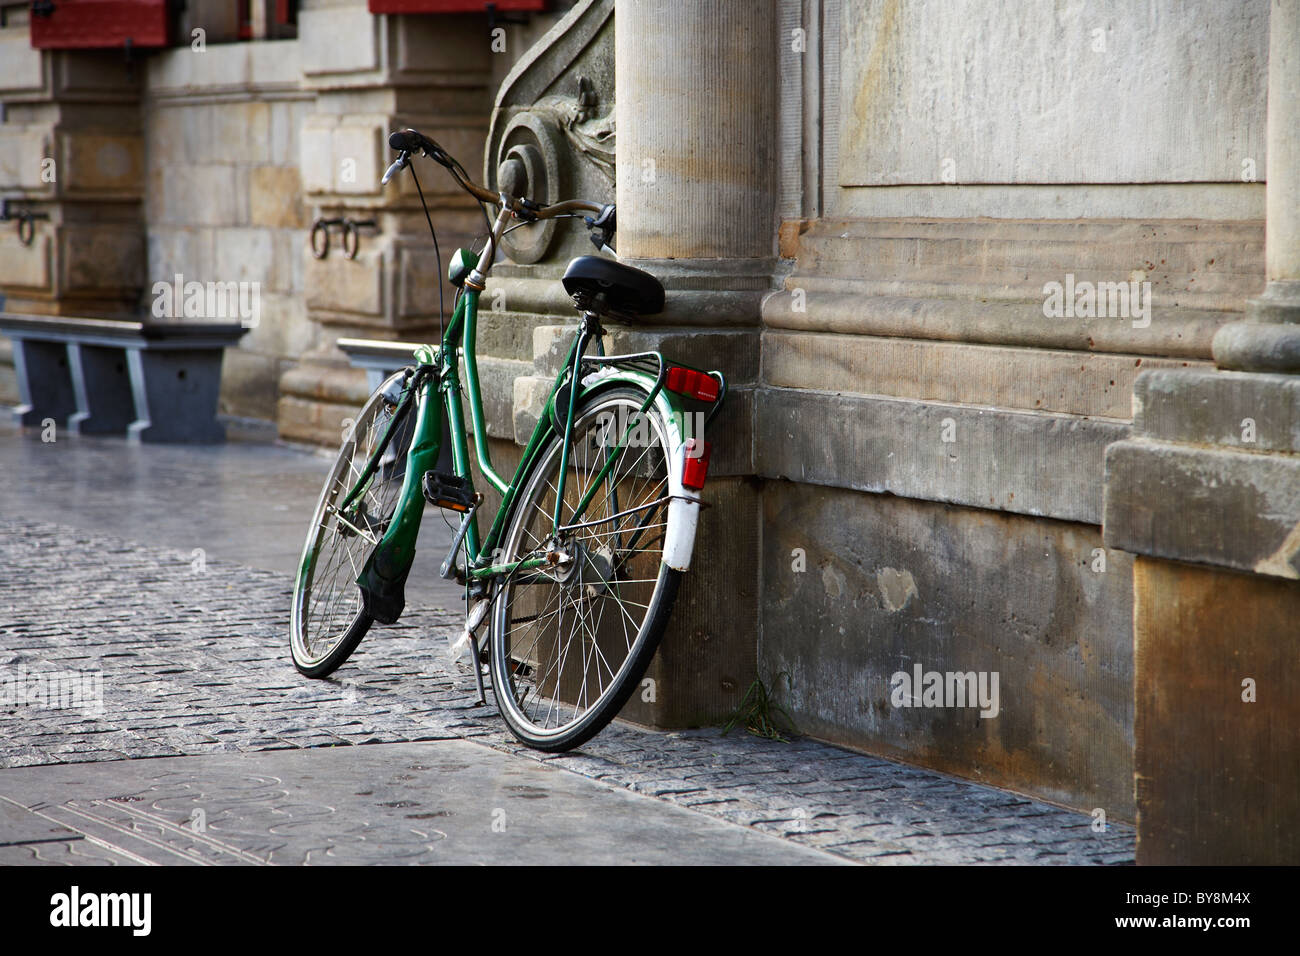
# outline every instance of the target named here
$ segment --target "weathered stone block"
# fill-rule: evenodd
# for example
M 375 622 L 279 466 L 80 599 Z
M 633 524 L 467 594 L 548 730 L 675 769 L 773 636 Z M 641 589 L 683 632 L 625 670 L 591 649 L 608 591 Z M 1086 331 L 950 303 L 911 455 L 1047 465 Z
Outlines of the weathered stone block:
M 64 160 L 59 171 L 61 183 L 64 189 L 77 193 L 114 194 L 138 197 L 143 189 L 144 179 L 144 142 L 140 136 L 133 134 L 107 134 L 87 132 L 62 135 Z
M 53 186 L 42 181 L 43 160 L 52 155 L 49 150 L 50 134 L 46 128 L 7 123 L 0 130 L 0 189 L 40 190 L 51 191 Z
M 32 289 L 48 290 L 51 286 L 50 251 L 51 244 L 49 235 L 38 232 L 30 246 L 23 246 L 11 228 L 0 230 L 0 287 L 24 287 Z
M 234 226 L 244 223 L 247 213 L 247 192 L 242 190 L 237 168 L 225 165 L 201 164 L 191 166 L 169 167 L 163 171 L 160 202 L 151 210 L 162 224 L 189 225 Z
M 272 233 L 268 229 L 250 228 L 229 228 L 218 231 L 214 237 L 215 255 L 215 275 L 206 278 L 221 282 L 243 281 L 260 283 L 263 292 L 277 287 L 274 281 L 279 264 L 276 259 Z
M 378 192 L 380 178 L 387 164 L 382 161 L 385 154 L 387 136 L 383 124 L 345 121 L 333 130 L 331 145 L 333 191 L 346 194 L 365 194 Z
M 209 131 L 211 150 L 207 156 L 196 157 L 196 161 L 250 164 L 270 162 L 270 106 L 267 102 L 248 101 L 216 104 L 209 108 Z
M 1105 183 L 1218 182 L 1239 180 L 1242 158 L 1264 155 L 1268 4 L 1263 0 L 1224 5 L 1209 0 L 1138 7 L 1121 0 L 1099 0 L 1084 7 L 1035 5 L 1018 9 L 1016 28 L 1008 29 L 999 3 L 971 0 L 958 6 L 878 4 L 842 19 L 844 38 L 839 130 L 840 186 L 912 183 Z M 1170 29 L 1163 14 L 1177 9 L 1197 29 Z M 1116 150 L 1115 143 L 1141 143 L 1140 150 Z M 974 49 L 968 41 L 973 34 L 987 38 Z
M 301 128 L 299 138 L 299 162 L 304 190 L 310 193 L 329 192 L 333 185 L 333 168 L 332 141 L 333 131 L 337 121 L 334 117 L 314 114 L 306 117 Z
M 29 91 L 41 89 L 44 85 L 41 52 L 31 46 L 29 28 L 23 26 L 0 29 L 0 91 Z
M 260 314 L 258 324 L 247 333 L 241 343 L 241 347 L 252 349 L 265 354 L 296 359 L 316 347 L 321 336 L 320 326 L 308 318 L 301 295 L 263 292 L 260 297 Z
M 383 314 L 382 249 L 364 244 L 357 260 L 349 260 L 339 255 L 321 260 L 310 258 L 305 261 L 304 284 L 309 309 L 359 313 L 377 316 Z
M 280 436 L 284 440 L 338 448 L 343 432 L 342 421 L 354 417 L 359 406 L 350 404 L 339 405 L 307 400 L 297 396 L 281 394 L 277 406 L 277 422 Z
M 761 673 L 805 733 L 1088 810 L 1101 806 L 1110 819 L 1132 819 L 1132 731 L 1131 558 L 1103 549 L 1097 527 L 781 482 L 769 482 L 764 486 Z M 999 674 L 997 716 L 980 717 L 981 708 L 966 706 L 895 706 L 893 674 L 911 674 L 918 663 L 925 672 Z
M 309 9 L 302 10 L 299 15 L 299 30 L 302 70 L 306 75 L 342 74 L 376 69 L 379 65 L 378 30 L 384 18 L 372 16 L 364 6 L 357 6 Z M 349 39 L 346 43 L 337 42 L 341 36 Z
M 1068 520 L 1100 524 L 1105 447 L 1127 435 L 1129 426 L 1112 421 L 874 396 L 848 396 L 802 390 L 765 388 L 758 391 L 755 461 L 761 475 Z
M 1135 752 L 1139 865 L 1294 865 L 1300 858 L 1300 735 L 1300 666 L 1296 652 L 1296 622 L 1300 620 L 1300 584 L 1138 556 L 1133 566 L 1137 712 Z
M 299 161 L 299 153 L 298 134 L 308 110 L 308 101 L 293 100 L 270 102 L 270 125 L 269 158 L 271 163 L 277 166 L 295 166 Z
M 1134 553 L 1198 562 L 1290 578 L 1300 578 L 1300 456 L 1270 455 L 1228 449 L 1135 439 L 1116 443 L 1106 450 L 1105 523 L 1107 545 Z
M 223 365 L 220 392 L 219 411 L 223 414 L 270 420 L 275 420 L 279 397 L 277 384 L 280 361 L 276 356 L 241 347 L 227 350 Z
M 1147 372 L 1137 379 L 1134 397 L 1134 436 L 1159 440 L 1235 447 L 1244 451 L 1300 453 L 1300 376 L 1230 372 L 1207 369 L 1175 372 Z
M 206 280 L 215 276 L 215 260 L 214 245 L 216 235 L 222 231 L 208 228 L 170 227 L 155 225 L 148 230 L 148 253 L 147 285 L 152 288 L 153 283 L 160 281 L 174 283 L 176 274 L 180 274 L 187 280 Z
M 702 494 L 709 507 L 701 510 L 691 569 L 682 582 L 666 634 L 645 676 L 654 683 L 642 686 L 619 715 L 625 719 L 664 729 L 721 724 L 737 709 L 757 674 L 759 571 L 759 495 L 755 481 L 743 478 L 711 478 Z
M 60 248 L 60 286 L 67 292 L 105 292 L 116 295 L 138 296 L 143 289 L 146 255 L 143 228 L 133 226 L 77 224 L 75 228 L 65 226 L 60 228 L 58 236 Z

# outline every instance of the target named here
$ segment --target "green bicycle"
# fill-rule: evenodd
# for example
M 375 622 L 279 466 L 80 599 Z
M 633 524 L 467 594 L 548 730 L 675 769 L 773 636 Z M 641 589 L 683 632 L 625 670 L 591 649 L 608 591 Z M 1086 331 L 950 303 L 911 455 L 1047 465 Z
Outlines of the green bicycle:
M 438 348 L 423 345 L 413 353 L 413 364 L 392 375 L 372 394 L 354 420 L 320 496 L 294 587 L 290 644 L 295 666 L 308 677 L 326 677 L 347 660 L 372 625 L 398 621 L 426 502 L 460 515 L 459 527 L 440 573 L 465 586 L 466 624 L 451 650 L 469 658 L 482 702 L 485 659 L 499 711 L 518 740 L 544 751 L 563 751 L 583 744 L 618 714 L 640 681 L 664 633 L 682 576 L 689 568 L 711 449 L 702 432 L 726 397 L 724 376 L 666 360 L 658 351 L 606 356 L 601 320 L 628 321 L 663 311 L 664 290 L 655 277 L 605 256 L 581 256 L 571 261 L 561 281 L 582 316 L 572 346 L 512 478 L 502 479 L 490 461 L 475 350 L 477 306 L 503 234 L 509 229 L 552 218 L 583 218 L 597 247 L 612 253 L 615 206 L 573 199 L 546 205 L 520 195 L 523 169 L 502 164 L 499 194 L 474 183 L 460 165 L 427 136 L 407 129 L 389 137 L 399 156 L 382 178 L 385 184 L 419 153 L 440 163 L 475 200 L 498 208 L 481 253 L 457 249 L 447 272 L 458 298 Z M 478 471 L 501 499 L 488 531 L 481 534 L 477 515 L 483 500 L 472 473 L 458 358 L 462 358 Z M 487 648 L 481 648 L 477 631 L 488 622 Z

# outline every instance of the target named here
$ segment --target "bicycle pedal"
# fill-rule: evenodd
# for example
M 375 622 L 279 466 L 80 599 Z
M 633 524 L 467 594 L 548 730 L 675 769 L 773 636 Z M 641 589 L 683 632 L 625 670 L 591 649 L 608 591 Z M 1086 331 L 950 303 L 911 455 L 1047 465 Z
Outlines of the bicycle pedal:
M 443 474 L 430 470 L 424 474 L 422 481 L 422 491 L 427 501 L 438 507 L 462 513 L 469 512 L 475 503 L 475 496 L 470 487 L 468 479 L 459 476 Z

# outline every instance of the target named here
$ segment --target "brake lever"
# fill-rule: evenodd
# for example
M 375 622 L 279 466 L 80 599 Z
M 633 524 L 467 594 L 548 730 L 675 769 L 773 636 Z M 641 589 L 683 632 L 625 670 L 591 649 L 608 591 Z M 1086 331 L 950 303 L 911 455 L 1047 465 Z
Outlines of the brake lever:
M 391 164 L 381 179 L 381 187 L 386 186 L 392 177 L 394 175 L 409 164 L 410 154 L 407 150 L 402 150 L 399 155 L 398 159 Z
M 585 217 L 584 221 L 590 232 L 589 238 L 598 250 L 605 251 L 616 255 L 612 244 L 616 228 L 616 207 L 612 203 L 605 206 L 597 217 Z

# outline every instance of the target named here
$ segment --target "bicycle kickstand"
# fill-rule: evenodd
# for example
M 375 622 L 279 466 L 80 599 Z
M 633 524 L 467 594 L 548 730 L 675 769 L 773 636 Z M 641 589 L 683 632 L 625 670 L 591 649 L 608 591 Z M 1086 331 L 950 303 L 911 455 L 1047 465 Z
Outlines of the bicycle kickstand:
M 477 706 L 486 706 L 485 689 L 482 674 L 482 664 L 480 658 L 479 644 L 475 635 L 471 630 L 470 637 L 470 644 L 473 657 L 473 664 L 478 696 Z

